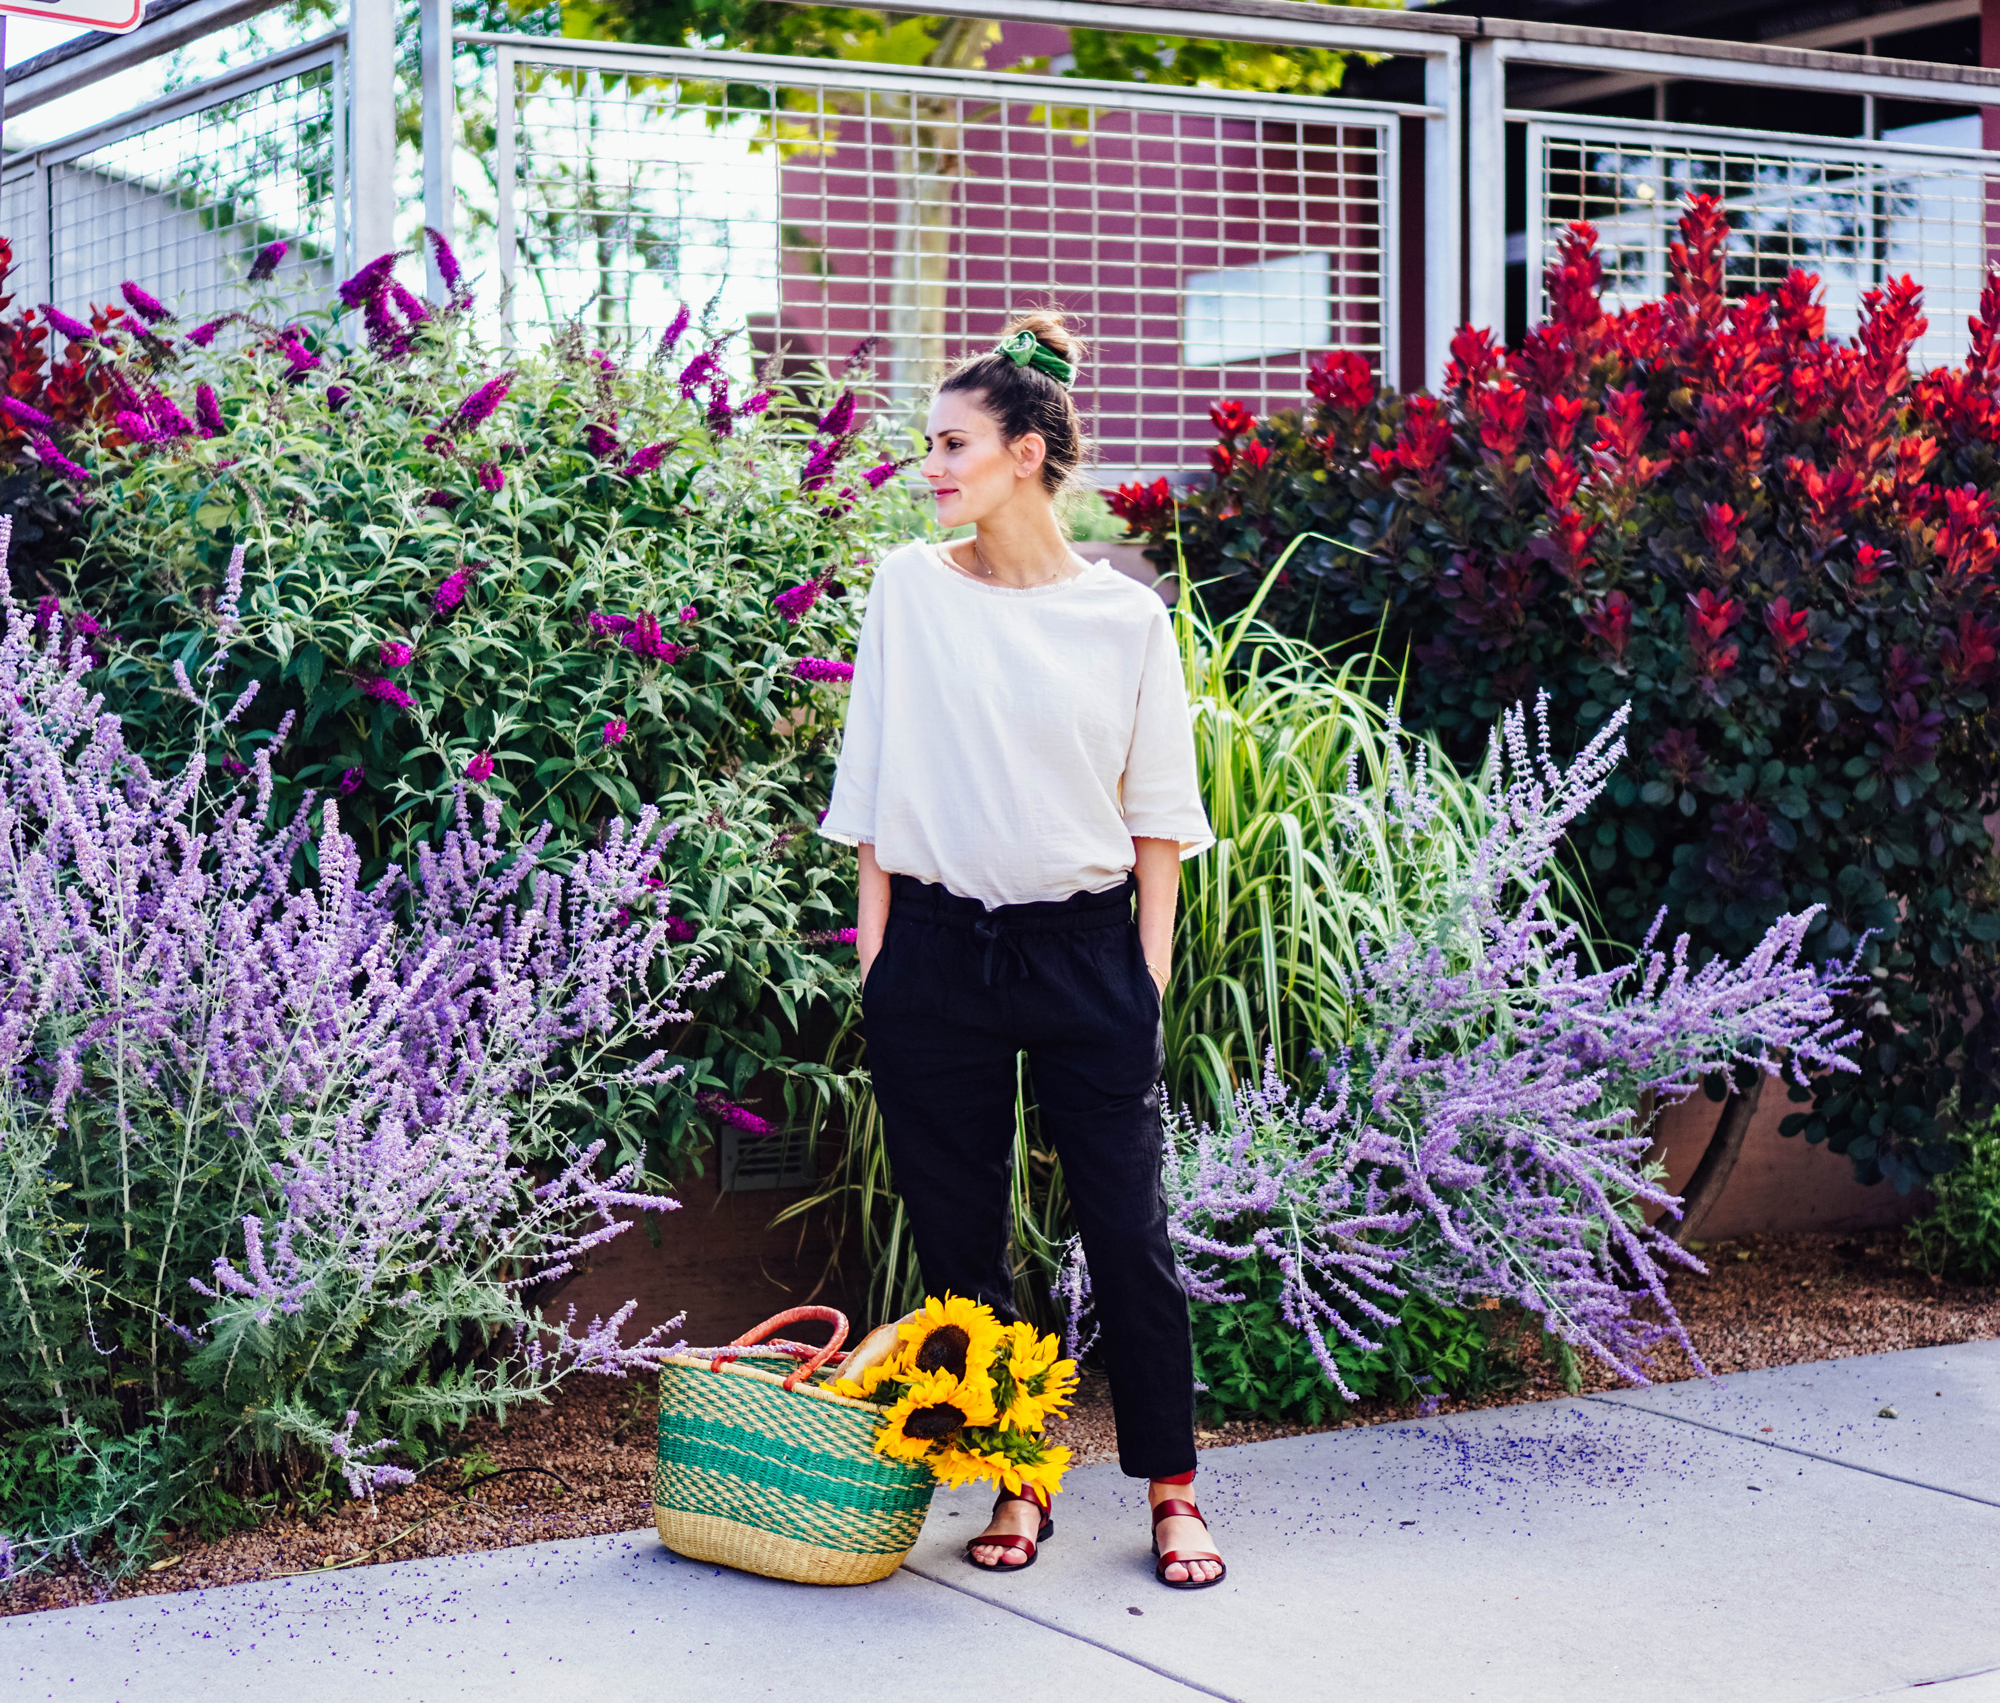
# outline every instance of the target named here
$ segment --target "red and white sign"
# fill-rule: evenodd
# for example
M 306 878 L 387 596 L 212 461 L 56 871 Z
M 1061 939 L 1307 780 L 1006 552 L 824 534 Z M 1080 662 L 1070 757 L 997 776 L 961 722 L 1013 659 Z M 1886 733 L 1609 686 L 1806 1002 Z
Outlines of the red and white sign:
M 0 14 L 8 14 L 114 33 L 126 33 L 136 28 L 142 20 L 144 0 L 54 0 L 49 4 L 40 4 L 33 0 L 0 0 Z

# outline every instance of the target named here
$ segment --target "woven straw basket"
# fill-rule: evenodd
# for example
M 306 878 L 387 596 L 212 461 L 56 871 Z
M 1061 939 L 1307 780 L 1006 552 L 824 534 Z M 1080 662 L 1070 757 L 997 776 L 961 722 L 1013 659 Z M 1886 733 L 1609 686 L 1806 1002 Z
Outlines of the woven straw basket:
M 767 1321 L 712 1358 L 671 1357 L 662 1364 L 658 1457 L 654 1494 L 656 1525 L 663 1543 L 683 1556 L 772 1577 L 813 1584 L 862 1584 L 885 1578 L 900 1566 L 921 1530 L 935 1483 L 928 1469 L 879 1456 L 872 1447 L 882 1409 L 807 1383 L 834 1355 L 845 1340 L 848 1321 L 833 1308 L 794 1308 Z M 824 1349 L 773 1339 L 770 1333 L 803 1319 L 821 1319 L 835 1328 Z

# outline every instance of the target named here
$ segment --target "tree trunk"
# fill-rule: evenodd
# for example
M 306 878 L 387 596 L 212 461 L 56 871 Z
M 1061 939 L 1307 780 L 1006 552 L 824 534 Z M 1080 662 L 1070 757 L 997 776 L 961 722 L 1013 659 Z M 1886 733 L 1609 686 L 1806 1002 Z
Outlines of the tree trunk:
M 1684 1244 L 1697 1230 L 1723 1192 L 1737 1162 L 1768 1077 L 1761 1072 L 1755 1074 L 1747 1088 L 1737 1088 L 1725 1104 L 1720 1121 L 1689 1182 L 1683 1197 L 1683 1211 L 1677 1228 L 1667 1231 L 1675 1241 Z

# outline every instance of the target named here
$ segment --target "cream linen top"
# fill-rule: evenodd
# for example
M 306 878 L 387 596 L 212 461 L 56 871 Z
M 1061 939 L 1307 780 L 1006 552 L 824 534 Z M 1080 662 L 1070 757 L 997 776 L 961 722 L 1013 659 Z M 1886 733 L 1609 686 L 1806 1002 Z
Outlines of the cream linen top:
M 931 544 L 912 541 L 882 560 L 868 595 L 832 800 L 819 831 L 838 842 L 874 844 L 879 865 L 995 907 L 1115 888 L 1133 867 L 1135 836 L 1176 840 L 1185 859 L 1214 843 L 1198 787 L 1190 713 L 1169 613 L 1156 593 L 1101 563 L 1052 585 L 1020 589 L 981 583 L 951 566 Z

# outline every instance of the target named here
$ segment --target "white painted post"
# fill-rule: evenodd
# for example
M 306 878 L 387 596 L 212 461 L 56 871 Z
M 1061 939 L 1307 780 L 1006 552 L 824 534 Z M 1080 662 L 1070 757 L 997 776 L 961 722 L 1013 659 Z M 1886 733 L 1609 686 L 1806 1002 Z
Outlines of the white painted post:
M 1425 285 L 1424 380 L 1432 387 L 1441 387 L 1452 334 L 1460 323 L 1462 278 L 1460 227 L 1461 59 L 1457 40 L 1439 43 L 1441 50 L 1427 55 L 1425 63 L 1425 104 L 1439 115 L 1425 119 L 1424 251 Z
M 421 110 L 423 149 L 425 222 L 449 244 L 455 241 L 453 163 L 456 134 L 455 80 L 453 75 L 452 0 L 421 0 L 422 103 Z M 434 254 L 427 257 L 427 292 L 434 301 L 443 303 L 449 294 L 439 274 Z
M 395 36 L 396 0 L 349 0 L 348 58 L 351 93 L 349 160 L 352 186 L 353 250 L 357 263 L 362 265 L 395 247 Z
M 1504 335 L 1506 244 L 1505 218 L 1506 202 L 1504 91 L 1505 63 L 1497 41 L 1489 38 L 1471 41 L 1468 60 L 1467 169 L 1468 323 Z

